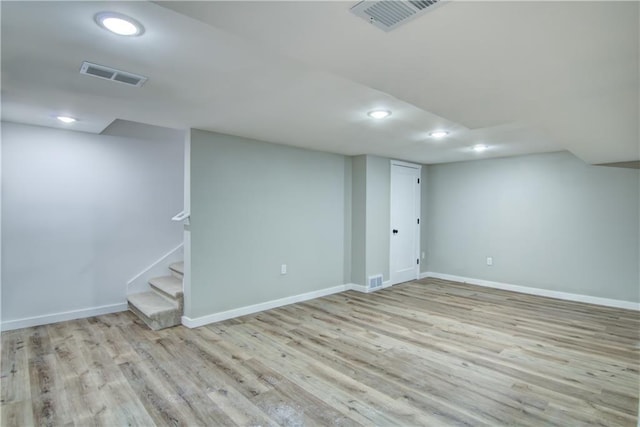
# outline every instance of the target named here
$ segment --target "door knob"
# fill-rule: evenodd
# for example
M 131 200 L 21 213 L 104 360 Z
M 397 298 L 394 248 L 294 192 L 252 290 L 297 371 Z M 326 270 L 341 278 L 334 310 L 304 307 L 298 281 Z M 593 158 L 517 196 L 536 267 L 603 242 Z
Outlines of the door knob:
M 391 230 L 393 231 L 393 234 L 398 234 L 398 230 L 396 229 Z

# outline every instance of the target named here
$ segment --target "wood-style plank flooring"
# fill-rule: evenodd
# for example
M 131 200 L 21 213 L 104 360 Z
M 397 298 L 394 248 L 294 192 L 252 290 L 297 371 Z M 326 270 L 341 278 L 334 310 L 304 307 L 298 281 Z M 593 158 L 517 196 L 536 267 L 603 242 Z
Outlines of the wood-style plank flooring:
M 181 326 L 158 332 L 149 331 L 138 319 L 128 312 L 2 333 L 1 361 L 1 423 L 2 427 L 38 425 L 114 426 L 135 425 L 149 426 L 286 425 L 292 426 L 363 425 L 439 426 L 444 425 L 578 425 L 635 426 L 638 414 L 640 313 L 525 295 L 427 278 L 366 295 L 351 291 L 191 330 Z

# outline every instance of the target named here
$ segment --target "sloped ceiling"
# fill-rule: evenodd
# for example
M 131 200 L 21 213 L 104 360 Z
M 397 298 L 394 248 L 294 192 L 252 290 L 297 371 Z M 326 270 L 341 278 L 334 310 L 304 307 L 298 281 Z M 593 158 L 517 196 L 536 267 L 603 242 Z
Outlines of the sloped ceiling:
M 184 129 L 192 127 L 343 154 L 376 154 L 425 164 L 568 149 L 589 164 L 639 160 L 639 13 L 638 2 L 450 2 L 386 34 L 348 11 L 355 2 L 255 2 L 2 2 L 2 119 L 48 126 L 59 126 L 51 116 L 63 112 L 80 117 L 73 129 L 98 133 L 116 119 Z M 94 25 L 93 16 L 104 9 L 128 14 L 144 24 L 147 32 L 138 38 L 117 37 Z M 85 60 L 148 76 L 150 80 L 140 89 L 79 75 L 78 69 Z M 390 119 L 372 121 L 365 112 L 380 107 L 393 111 Z M 443 128 L 452 132 L 444 141 L 428 138 L 428 132 Z M 476 143 L 488 144 L 490 149 L 480 155 L 469 148 Z

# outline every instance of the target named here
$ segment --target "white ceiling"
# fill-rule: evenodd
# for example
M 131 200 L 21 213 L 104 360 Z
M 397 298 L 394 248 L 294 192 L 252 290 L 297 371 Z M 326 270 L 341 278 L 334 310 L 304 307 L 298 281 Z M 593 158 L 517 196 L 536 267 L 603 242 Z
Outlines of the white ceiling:
M 63 113 L 79 117 L 72 129 L 98 133 L 116 119 L 182 129 L 193 127 L 342 154 L 373 154 L 423 163 L 435 163 L 568 149 L 589 163 L 639 160 L 639 2 L 473 2 L 451 1 L 391 32 L 382 32 L 348 11 L 355 2 L 161 2 L 2 2 L 2 120 L 63 128 L 52 116 Z M 103 10 L 122 12 L 145 24 L 146 31 L 142 37 L 126 38 L 110 34 L 93 23 L 93 15 Z M 140 89 L 78 74 L 84 60 L 148 76 L 150 80 Z M 378 107 L 394 111 L 390 119 L 372 121 L 365 112 Z M 452 131 L 448 139 L 435 141 L 427 133 L 441 127 Z M 492 147 L 480 155 L 469 147 L 480 142 Z

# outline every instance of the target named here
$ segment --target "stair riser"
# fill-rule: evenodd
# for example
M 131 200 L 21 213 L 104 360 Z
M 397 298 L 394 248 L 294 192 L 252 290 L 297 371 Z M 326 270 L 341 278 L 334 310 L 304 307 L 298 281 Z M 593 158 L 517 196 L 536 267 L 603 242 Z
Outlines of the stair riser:
M 168 300 L 173 302 L 177 302 L 180 308 L 183 306 L 183 294 L 179 294 L 178 296 L 174 297 L 171 295 L 165 292 L 161 289 L 155 286 L 151 283 L 150 282 L 150 286 L 152 290 L 161 296 Z
M 159 317 L 158 319 L 152 319 L 147 316 L 130 303 L 128 303 L 129 309 L 135 314 L 150 328 L 155 331 L 174 326 L 181 325 L 181 311 L 176 310 L 175 313 L 168 313 Z
M 170 276 L 155 277 L 148 280 L 152 291 L 127 296 L 129 309 L 141 319 L 147 326 L 153 330 L 158 330 L 182 324 L 181 319 L 184 309 L 182 262 L 169 265 Z

